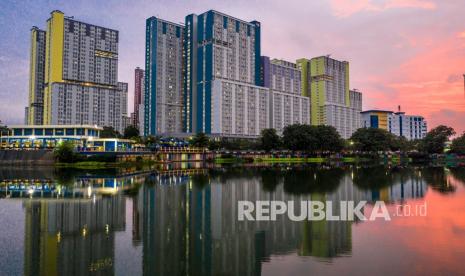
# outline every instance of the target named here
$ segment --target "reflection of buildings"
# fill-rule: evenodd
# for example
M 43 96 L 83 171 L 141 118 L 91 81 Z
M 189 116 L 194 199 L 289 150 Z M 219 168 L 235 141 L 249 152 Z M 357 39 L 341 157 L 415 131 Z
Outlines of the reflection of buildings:
M 194 177 L 179 181 L 164 179 L 162 186 L 158 177 L 153 177 L 153 184 L 145 185 L 139 189 L 134 205 L 138 209 L 134 211 L 134 240 L 142 239 L 143 247 L 143 262 L 144 274 L 154 274 L 231 275 L 258 275 L 261 271 L 261 263 L 272 255 L 296 252 L 301 255 L 329 258 L 351 253 L 352 246 L 351 233 L 351 222 L 338 221 L 330 222 L 291 222 L 286 215 L 278 216 L 276 221 L 237 221 L 237 200 L 279 200 L 300 202 L 306 200 L 331 200 L 335 202 L 346 200 L 360 201 L 364 194 L 354 185 L 346 174 L 336 190 L 325 195 L 316 193 L 303 195 L 293 195 L 285 192 L 282 180 L 273 192 L 263 191 L 261 175 L 249 172 L 233 174 L 230 178 L 223 175 L 216 177 Z M 334 214 L 338 214 L 340 206 L 336 203 Z
M 321 258 L 328 258 L 351 254 L 352 248 L 352 222 L 348 221 L 331 221 L 324 220 L 320 221 L 315 221 L 303 222 L 303 232 L 301 245 L 299 249 L 299 254 L 305 256 L 313 256 Z M 328 201 L 333 203 L 332 210 L 333 215 L 341 215 L 341 201 L 353 201 L 357 204 L 364 199 L 363 193 L 358 188 L 354 186 L 349 176 L 345 175 L 341 180 L 340 184 L 335 191 L 325 194 L 312 194 L 312 200 L 326 202 Z
M 404 201 L 408 199 L 413 199 L 422 198 L 425 196 L 428 186 L 424 179 L 422 178 L 420 174 L 416 174 L 412 171 L 405 174 L 399 173 L 393 173 L 392 184 L 391 182 L 389 186 L 377 189 L 374 188 L 366 191 L 366 200 L 373 202 L 379 200 L 387 202 L 400 202 Z
M 135 184 L 146 178 L 144 174 L 127 174 L 115 176 L 89 175 L 76 175 L 68 174 L 66 171 L 55 175 L 51 174 L 38 174 L 35 172 L 18 175 L 25 177 L 16 178 L 10 177 L 4 178 L 0 178 L 0 194 L 13 198 L 52 198 L 56 199 L 71 198 L 75 199 L 80 198 L 89 198 L 95 195 L 106 194 L 116 194 L 118 191 L 130 188 Z M 0 177 L 4 175 L 0 170 Z
M 97 273 L 114 274 L 114 232 L 125 230 L 125 202 L 123 196 L 119 196 L 97 198 L 93 200 L 45 200 L 39 201 L 31 200 L 23 202 L 26 214 L 25 239 L 25 275 L 86 275 L 90 273 Z
M 138 218 L 133 220 L 133 241 L 143 240 L 143 269 L 144 275 L 181 275 L 186 274 L 186 264 L 187 260 L 186 243 L 188 237 L 186 233 L 187 210 L 186 191 L 187 186 L 185 181 L 175 184 L 173 179 L 170 184 L 164 185 L 155 182 L 157 178 L 153 178 L 155 184 L 148 182 L 139 189 L 137 194 L 134 198 L 134 207 L 133 214 Z

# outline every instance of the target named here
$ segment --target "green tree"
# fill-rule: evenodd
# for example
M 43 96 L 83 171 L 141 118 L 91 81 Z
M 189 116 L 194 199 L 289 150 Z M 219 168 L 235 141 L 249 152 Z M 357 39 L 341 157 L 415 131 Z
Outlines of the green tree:
M 217 140 L 212 139 L 209 141 L 208 148 L 210 150 L 217 150 L 221 149 L 221 142 Z
M 451 148 L 451 152 L 463 155 L 465 154 L 465 131 L 462 135 L 456 138 L 452 141 Z
M 121 136 L 119 132 L 112 127 L 110 126 L 104 126 L 102 131 L 100 131 L 100 138 L 120 138 Z
M 57 161 L 67 163 L 71 163 L 79 161 L 79 156 L 76 152 L 75 150 L 75 146 L 73 141 L 62 141 L 62 142 L 58 144 L 55 148 L 53 152 L 54 156 Z
M 439 154 L 444 152 L 445 143 L 448 141 L 451 136 L 455 135 L 454 129 L 447 126 L 441 125 L 428 132 L 426 136 L 420 141 L 419 146 L 419 150 L 426 153 L 433 154 Z
M 414 149 L 415 141 L 409 141 L 403 136 L 398 136 L 392 135 L 391 138 L 390 149 L 394 151 L 407 152 L 413 149 Z
M 126 139 L 130 139 L 132 138 L 139 137 L 139 129 L 136 127 L 132 125 L 129 126 L 125 128 L 123 137 Z
M 190 145 L 194 147 L 203 148 L 207 147 L 209 144 L 209 137 L 204 133 L 200 132 L 193 136 L 190 142 Z
M 353 146 L 356 150 L 368 152 L 386 151 L 390 149 L 393 137 L 393 135 L 387 131 L 383 129 L 375 128 L 358 128 L 353 134 L 350 139 L 354 144 Z
M 312 133 L 316 133 L 317 146 L 316 146 L 318 151 L 340 152 L 344 147 L 345 142 L 340 136 L 336 129 L 332 126 L 322 125 L 314 126 L 312 127 L 316 130 Z
M 154 146 L 160 142 L 161 137 L 160 136 L 156 136 L 148 135 L 150 136 L 146 136 L 143 140 L 143 143 L 148 147 Z
M 275 149 L 279 149 L 281 145 L 281 140 L 275 129 L 271 128 L 267 128 L 269 129 L 264 129 L 261 131 L 260 142 L 260 148 L 266 151 L 270 151 Z
M 284 147 L 290 150 L 297 151 L 314 151 L 317 149 L 317 145 L 318 141 L 315 132 L 315 128 L 309 125 L 297 124 L 292 124 L 294 125 L 289 125 L 285 127 L 283 131 L 283 135 L 282 139 Z

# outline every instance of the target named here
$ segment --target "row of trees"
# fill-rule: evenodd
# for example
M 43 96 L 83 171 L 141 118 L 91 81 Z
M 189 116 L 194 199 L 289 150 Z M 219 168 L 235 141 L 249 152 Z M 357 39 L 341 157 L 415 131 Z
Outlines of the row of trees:
M 431 154 L 438 154 L 443 153 L 447 142 L 456 134 L 453 128 L 447 126 L 441 125 L 429 131 L 423 139 L 413 140 L 409 141 L 404 137 L 397 136 L 383 129 L 373 128 L 360 128 L 347 140 L 342 138 L 334 127 L 323 125 L 316 126 L 300 124 L 296 124 L 285 127 L 281 136 L 272 128 L 262 130 L 259 140 L 243 139 L 211 139 L 203 133 L 196 134 L 189 140 L 189 144 L 194 147 L 207 147 L 211 150 L 227 149 L 228 150 L 263 150 L 268 151 L 285 149 L 296 151 L 303 151 L 311 153 L 326 152 L 340 152 L 344 150 L 367 152 L 392 151 L 408 152 L 414 151 Z M 108 138 L 115 137 L 120 138 L 135 139 L 148 146 L 152 146 L 158 143 L 161 138 L 151 136 L 143 138 L 139 137 L 139 132 L 136 127 L 130 126 L 124 130 L 123 136 L 111 127 L 105 127 L 101 134 L 101 138 Z M 450 147 L 451 152 L 459 154 L 465 154 L 465 133 L 460 136 L 452 140 Z
M 394 151 L 407 152 L 414 151 L 431 154 L 439 154 L 444 152 L 446 144 L 452 136 L 456 134 L 453 128 L 447 126 L 441 125 L 433 129 L 422 139 L 409 141 L 405 137 L 401 137 L 394 135 L 383 129 L 371 128 L 360 128 L 353 134 L 349 140 L 342 139 L 334 127 L 328 126 L 313 126 L 296 124 L 285 127 L 281 138 L 274 129 L 266 129 L 262 131 L 260 139 L 260 148 L 268 151 L 272 150 L 285 149 L 312 152 L 339 152 L 343 150 L 349 150 L 365 152 Z M 465 154 L 465 133 L 451 141 L 450 152 L 461 154 Z
M 106 126 L 104 126 L 102 132 L 101 130 L 100 137 L 103 138 L 117 138 L 132 139 L 139 138 L 139 131 L 137 127 L 130 125 L 124 129 L 123 134 L 120 133 L 112 127 Z
M 262 149 L 267 151 L 279 149 L 287 149 L 296 151 L 319 152 L 329 151 L 338 152 L 344 148 L 345 142 L 334 127 L 325 125 L 315 126 L 299 124 L 293 124 L 295 125 L 290 125 L 284 128 L 282 138 L 277 134 L 275 129 L 264 129 L 261 134 L 260 141 L 261 150 Z

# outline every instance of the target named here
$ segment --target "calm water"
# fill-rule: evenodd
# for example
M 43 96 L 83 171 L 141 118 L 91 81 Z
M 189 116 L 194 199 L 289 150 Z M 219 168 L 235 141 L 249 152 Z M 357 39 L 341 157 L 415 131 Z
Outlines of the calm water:
M 338 274 L 368 275 L 403 274 L 465 274 L 465 168 L 423 167 L 396 167 L 374 166 L 363 168 L 351 167 L 299 166 L 204 168 L 180 164 L 178 168 L 160 168 L 143 171 L 134 169 L 97 171 L 56 170 L 44 168 L 0 168 L 0 181 L 3 188 L 0 200 L 0 275 L 142 275 L 273 275 Z M 237 221 L 237 200 L 315 200 L 339 202 L 346 200 L 373 202 L 379 200 L 386 202 L 391 213 L 401 206 L 403 210 L 427 203 L 427 216 L 393 216 L 391 221 L 314 221 L 292 222 L 285 215 L 272 222 Z M 363 210 L 369 212 L 371 204 Z

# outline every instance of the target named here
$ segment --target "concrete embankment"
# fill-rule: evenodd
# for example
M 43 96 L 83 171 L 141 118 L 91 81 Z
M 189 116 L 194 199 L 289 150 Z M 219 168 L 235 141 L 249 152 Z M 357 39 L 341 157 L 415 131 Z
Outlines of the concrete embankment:
M 0 164 L 12 164 L 10 165 L 18 164 L 25 165 L 23 164 L 40 165 L 44 165 L 53 164 L 54 162 L 53 152 L 50 150 L 0 150 Z

